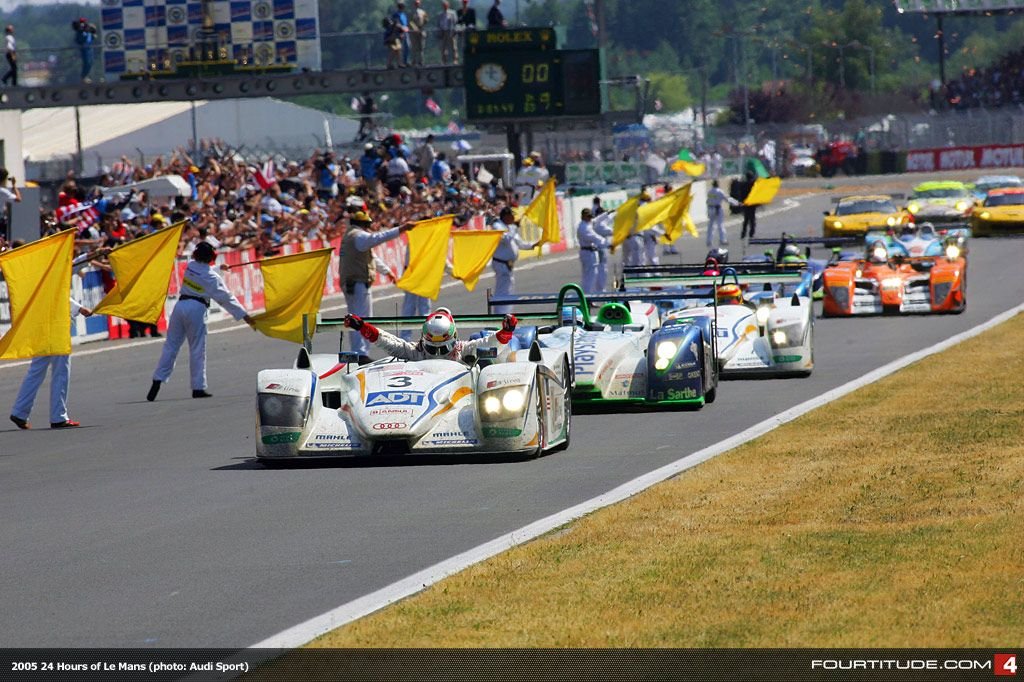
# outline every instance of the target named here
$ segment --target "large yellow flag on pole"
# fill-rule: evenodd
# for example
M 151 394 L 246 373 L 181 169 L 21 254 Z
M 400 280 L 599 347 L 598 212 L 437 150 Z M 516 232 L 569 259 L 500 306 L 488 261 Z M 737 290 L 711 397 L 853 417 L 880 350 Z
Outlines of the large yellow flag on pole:
M 613 226 L 612 245 L 617 246 L 626 240 L 632 232 L 636 224 L 640 198 L 640 194 L 630 198 L 615 210 Z
M 331 247 L 317 250 L 259 260 L 264 283 L 265 303 L 266 311 L 253 317 L 254 327 L 265 335 L 301 344 L 303 340 L 302 325 L 303 314 L 315 315 L 319 311 L 332 251 Z
M 528 228 L 535 224 L 540 234 L 538 245 L 545 243 L 559 243 L 561 239 L 561 234 L 555 189 L 555 179 L 550 177 L 525 210 L 521 210 L 518 216 L 521 227 Z M 521 221 L 526 221 L 526 225 Z
M 490 261 L 505 231 L 500 230 L 465 230 L 452 232 L 453 249 L 452 254 L 452 276 L 462 281 L 468 291 L 473 291 L 483 270 Z
M 120 246 L 110 252 L 109 259 L 116 282 L 115 286 L 94 309 L 94 313 L 117 316 L 124 319 L 155 324 L 159 318 L 165 303 L 176 254 L 185 221 L 176 224 Z
M 449 237 L 453 223 L 453 216 L 448 215 L 417 222 L 407 234 L 409 242 L 409 256 L 408 265 L 397 283 L 398 287 L 413 294 L 431 299 L 437 298 L 440 292 L 446 261 Z
M 665 240 L 673 241 L 679 237 L 685 228 L 691 235 L 697 236 L 696 227 L 689 215 L 689 207 L 691 202 L 690 183 L 668 193 L 656 200 L 640 206 L 637 212 L 637 224 L 636 231 L 643 231 L 651 228 L 660 223 L 664 225 L 666 230 Z
M 773 200 L 779 189 L 781 182 L 781 178 L 776 177 L 772 178 L 759 178 L 755 180 L 753 187 L 744 201 L 743 204 L 748 206 L 768 204 Z
M 71 309 L 70 296 L 75 230 L 71 229 L 0 254 L 0 267 L 7 285 L 11 310 L 12 326 L 0 340 L 0 360 L 51 355 L 66 355 L 71 353 L 70 325 L 71 321 Z

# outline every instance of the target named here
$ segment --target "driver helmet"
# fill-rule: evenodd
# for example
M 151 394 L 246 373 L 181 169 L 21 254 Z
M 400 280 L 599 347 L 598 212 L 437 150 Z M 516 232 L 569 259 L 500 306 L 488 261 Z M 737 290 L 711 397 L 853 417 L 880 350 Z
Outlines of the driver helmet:
M 717 287 L 717 297 L 719 305 L 743 304 L 742 292 L 741 288 L 736 284 L 725 284 Z
M 702 275 L 707 276 L 717 276 L 720 274 L 719 265 L 716 259 L 709 256 L 705 261 Z
M 800 250 L 798 246 L 794 244 L 787 244 L 781 249 L 780 260 L 783 262 L 792 262 L 795 260 L 802 260 Z
M 706 256 L 706 259 L 714 259 L 717 264 L 722 264 L 728 262 L 729 254 L 728 250 L 720 247 L 709 250 Z
M 439 308 L 428 315 L 422 326 L 421 346 L 428 355 L 443 356 L 450 354 L 454 350 L 457 340 L 457 329 L 450 311 L 446 308 Z
M 915 226 L 911 224 L 906 224 L 901 228 L 900 235 L 900 240 L 905 240 L 909 238 L 913 238 L 915 235 Z
M 868 246 L 868 260 L 873 263 L 886 263 L 888 260 L 888 252 L 883 242 L 877 241 Z

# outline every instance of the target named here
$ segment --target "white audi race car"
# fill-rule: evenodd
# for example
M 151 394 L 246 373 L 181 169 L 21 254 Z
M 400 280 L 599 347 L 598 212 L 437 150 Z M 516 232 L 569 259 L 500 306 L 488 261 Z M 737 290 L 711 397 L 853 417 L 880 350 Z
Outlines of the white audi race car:
M 670 295 L 674 291 L 686 292 L 689 296 L 683 297 L 662 313 L 663 326 L 673 321 L 688 323 L 717 314 L 715 325 L 718 367 L 722 377 L 765 376 L 807 376 L 813 371 L 813 273 L 808 269 L 798 272 L 784 270 L 772 273 L 737 274 L 744 264 L 738 264 L 736 268 L 725 266 L 719 276 L 672 275 L 675 266 L 663 266 L 660 272 L 646 272 L 640 277 L 632 277 L 628 269 L 624 274 L 623 284 L 627 294 L 643 298 L 643 286 L 660 296 Z M 717 288 L 725 284 L 735 284 L 742 291 L 742 302 L 730 305 L 715 299 Z M 693 305 L 692 300 L 695 294 L 703 295 L 703 302 Z M 658 307 L 666 308 L 666 302 L 662 299 Z
M 662 321 L 657 305 L 659 295 L 647 291 L 643 297 L 615 292 L 586 296 L 576 284 L 566 284 L 558 294 L 528 294 L 516 296 L 489 297 L 489 307 L 512 305 L 518 310 L 526 306 L 555 304 L 560 320 L 559 326 L 521 327 L 516 331 L 523 343 L 539 343 L 542 347 L 572 354 L 574 368 L 573 405 L 633 406 L 654 408 L 676 406 L 698 408 L 715 400 L 718 378 L 711 319 Z M 686 295 L 675 291 L 670 297 L 675 300 Z M 593 315 L 590 310 L 591 304 L 600 304 Z
M 439 358 L 412 362 L 388 357 L 359 367 L 352 353 L 312 353 L 313 332 L 324 329 L 337 329 L 343 339 L 344 319 L 318 317 L 304 320 L 304 343 L 292 368 L 260 370 L 258 377 L 256 426 L 257 458 L 268 466 L 311 457 L 353 457 L 382 455 L 513 453 L 532 456 L 567 447 L 570 441 L 572 368 L 567 352 L 539 347 L 515 348 L 494 342 L 494 347 L 481 347 L 469 364 Z M 460 328 L 500 328 L 503 316 L 455 317 Z M 422 318 L 374 318 L 365 320 L 383 328 L 408 328 L 422 324 Z

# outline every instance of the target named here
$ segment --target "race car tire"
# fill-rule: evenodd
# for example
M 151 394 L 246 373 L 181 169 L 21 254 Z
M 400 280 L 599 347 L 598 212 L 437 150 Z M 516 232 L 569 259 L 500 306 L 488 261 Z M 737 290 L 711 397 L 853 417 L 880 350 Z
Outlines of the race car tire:
M 712 404 L 715 400 L 717 396 L 717 386 L 716 386 L 704 392 L 704 400 L 705 404 Z
M 567 362 L 563 367 L 563 382 L 565 387 L 565 391 L 563 401 L 564 403 L 563 408 L 565 416 L 566 428 L 566 434 L 565 441 L 554 448 L 553 451 L 560 451 L 565 450 L 570 446 L 571 432 L 572 411 L 571 390 L 572 374 Z

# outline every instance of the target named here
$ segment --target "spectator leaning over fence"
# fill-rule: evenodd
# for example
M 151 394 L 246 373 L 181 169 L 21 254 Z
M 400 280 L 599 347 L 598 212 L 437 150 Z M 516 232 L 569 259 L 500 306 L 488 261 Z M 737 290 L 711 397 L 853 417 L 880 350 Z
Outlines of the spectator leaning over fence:
M 445 65 L 459 63 L 456 40 L 458 20 L 456 12 L 452 9 L 448 0 L 442 0 L 442 11 L 438 16 L 438 23 L 441 63 Z
M 415 66 L 424 66 L 425 52 L 426 34 L 429 18 L 427 13 L 422 7 L 422 0 L 414 0 L 413 10 L 409 15 L 410 38 L 412 57 L 412 64 Z
M 7 25 L 5 29 L 5 55 L 8 65 L 8 70 L 0 80 L 5 84 L 9 82 L 11 86 L 17 87 L 17 63 L 16 42 L 13 25 Z

